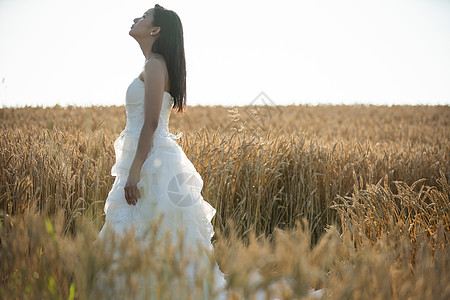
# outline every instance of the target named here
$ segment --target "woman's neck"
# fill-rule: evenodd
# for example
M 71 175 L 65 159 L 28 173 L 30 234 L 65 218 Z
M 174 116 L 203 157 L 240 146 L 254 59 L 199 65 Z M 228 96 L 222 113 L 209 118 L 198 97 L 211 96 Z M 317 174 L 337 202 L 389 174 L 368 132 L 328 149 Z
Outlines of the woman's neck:
M 153 39 L 144 39 L 146 40 L 142 40 L 138 41 L 139 44 L 145 58 L 145 62 L 146 61 L 153 55 L 153 52 L 151 51 L 154 41 Z

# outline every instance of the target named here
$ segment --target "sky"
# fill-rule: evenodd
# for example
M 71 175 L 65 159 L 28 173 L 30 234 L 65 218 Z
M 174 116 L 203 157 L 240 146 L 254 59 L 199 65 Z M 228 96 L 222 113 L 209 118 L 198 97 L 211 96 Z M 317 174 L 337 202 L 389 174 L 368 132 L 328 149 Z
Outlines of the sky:
M 142 70 L 145 59 L 139 45 L 128 33 L 135 17 L 139 17 L 157 3 L 178 13 L 183 25 L 187 70 L 187 105 L 247 105 L 258 102 L 262 91 L 276 105 L 356 104 L 399 105 L 407 104 L 450 105 L 450 0 L 386 0 L 368 1 L 362 0 L 222 1 L 161 1 L 153 2 L 137 0 L 122 1 L 112 0 L 0 0 L 0 107 L 90 105 L 124 105 L 126 88 Z

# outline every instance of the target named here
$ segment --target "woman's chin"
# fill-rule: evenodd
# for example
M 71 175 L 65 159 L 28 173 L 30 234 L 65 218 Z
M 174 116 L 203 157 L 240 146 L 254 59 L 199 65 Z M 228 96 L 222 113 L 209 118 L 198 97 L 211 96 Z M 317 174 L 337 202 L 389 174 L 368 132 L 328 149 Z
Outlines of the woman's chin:
M 137 38 L 141 36 L 143 35 L 138 32 L 136 32 L 134 28 L 131 28 L 129 31 L 129 35 L 135 38 Z

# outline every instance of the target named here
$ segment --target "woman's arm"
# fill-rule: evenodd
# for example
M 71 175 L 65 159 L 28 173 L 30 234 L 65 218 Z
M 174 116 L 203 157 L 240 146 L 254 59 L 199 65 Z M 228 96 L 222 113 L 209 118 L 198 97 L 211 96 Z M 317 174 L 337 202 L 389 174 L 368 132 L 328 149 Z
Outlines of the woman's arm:
M 140 179 L 140 170 L 150 150 L 153 140 L 154 134 L 158 125 L 159 118 L 164 94 L 165 72 L 166 74 L 165 64 L 163 60 L 156 58 L 151 58 L 146 63 L 144 69 L 145 92 L 144 107 L 144 122 L 141 131 L 135 156 L 131 166 L 129 176 L 125 188 L 125 197 L 129 205 L 130 204 L 135 205 L 140 195 L 137 185 Z
M 151 147 L 154 133 L 158 125 L 161 108 L 164 94 L 165 72 L 165 65 L 163 61 L 156 58 L 151 58 L 145 65 L 144 71 L 145 89 L 144 114 L 144 123 L 140 135 L 136 153 L 132 166 L 133 169 L 141 171 L 140 170 L 144 162 Z

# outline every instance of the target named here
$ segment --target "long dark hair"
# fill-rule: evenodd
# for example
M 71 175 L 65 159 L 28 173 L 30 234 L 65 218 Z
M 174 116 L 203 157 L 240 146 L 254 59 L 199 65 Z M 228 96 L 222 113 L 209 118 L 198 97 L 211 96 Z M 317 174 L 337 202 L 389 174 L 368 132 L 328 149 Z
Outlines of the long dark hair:
M 152 46 L 152 52 L 161 54 L 164 58 L 167 66 L 170 83 L 170 93 L 174 99 L 174 103 L 172 107 L 178 112 L 182 114 L 185 110 L 186 102 L 186 68 L 184 46 L 183 31 L 182 24 L 179 17 L 174 11 L 166 9 L 158 4 L 155 4 L 153 12 L 153 26 L 157 26 L 161 28 L 159 33 L 159 37 L 155 40 Z

